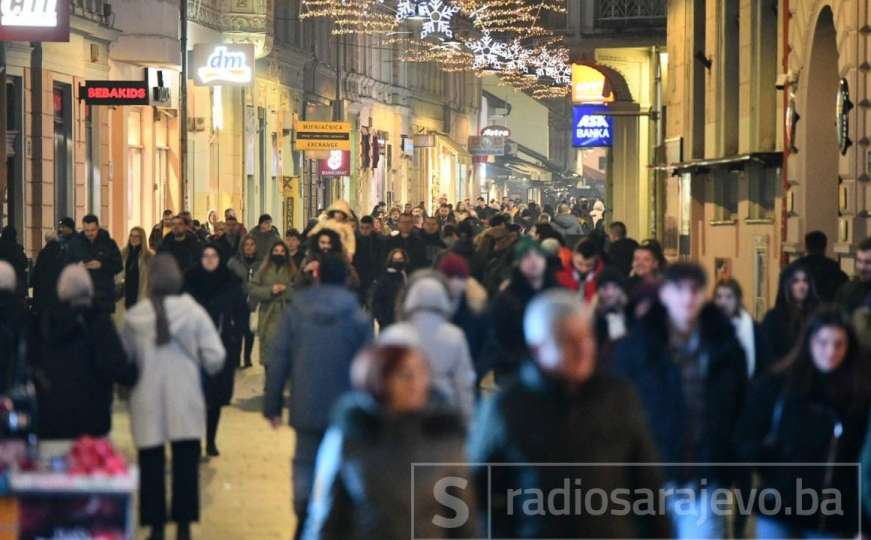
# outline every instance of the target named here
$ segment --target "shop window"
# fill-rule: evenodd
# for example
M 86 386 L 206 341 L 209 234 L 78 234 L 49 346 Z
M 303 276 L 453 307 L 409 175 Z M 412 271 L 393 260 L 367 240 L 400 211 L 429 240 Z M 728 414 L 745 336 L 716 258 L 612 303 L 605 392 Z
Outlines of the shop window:
M 100 217 L 101 197 L 101 183 L 98 128 L 99 124 L 99 116 L 91 106 L 85 105 L 86 121 L 85 132 L 86 130 L 86 164 L 88 207 L 89 212 Z
M 778 190 L 780 175 L 780 169 L 769 168 L 759 169 L 755 168 L 750 171 L 748 180 L 749 182 L 749 213 L 748 218 L 752 220 L 772 220 L 774 217 L 774 205 Z
M 732 222 L 737 218 L 738 208 L 738 176 L 728 171 L 717 171 L 710 175 L 711 195 L 711 199 L 715 206 L 714 222 Z
M 72 117 L 72 89 L 70 84 L 55 82 L 53 86 L 54 138 L 54 203 L 56 220 L 65 217 L 74 217 L 73 166 Z
M 169 153 L 168 122 L 162 115 L 155 124 L 155 162 L 154 166 L 155 176 L 154 183 L 155 181 L 154 191 L 155 201 L 154 206 L 156 217 L 160 217 L 159 213 L 169 206 L 167 202 L 167 195 L 169 175 Z

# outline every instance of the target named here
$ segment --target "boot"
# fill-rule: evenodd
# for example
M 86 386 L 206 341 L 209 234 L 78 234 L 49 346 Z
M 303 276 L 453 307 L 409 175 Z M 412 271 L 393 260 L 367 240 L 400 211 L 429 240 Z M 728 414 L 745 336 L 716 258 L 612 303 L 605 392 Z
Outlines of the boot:
M 177 525 L 177 540 L 191 540 L 192 538 L 190 526 L 190 523 L 186 522 L 179 522 Z
M 147 540 L 164 540 L 165 538 L 164 526 L 153 526 Z
M 206 452 L 207 456 L 212 457 L 218 457 L 220 454 L 217 447 L 215 443 L 208 443 L 207 446 Z

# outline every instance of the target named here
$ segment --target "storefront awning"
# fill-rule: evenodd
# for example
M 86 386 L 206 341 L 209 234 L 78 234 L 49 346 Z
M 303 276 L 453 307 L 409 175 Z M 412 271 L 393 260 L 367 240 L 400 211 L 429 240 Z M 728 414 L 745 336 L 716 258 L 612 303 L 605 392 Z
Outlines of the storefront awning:
M 453 150 L 458 155 L 458 159 L 466 163 L 471 163 L 471 156 L 466 149 L 455 141 L 448 135 L 444 133 L 436 131 L 431 131 L 430 133 L 436 136 L 439 141 Z
M 704 169 L 708 169 L 730 167 L 743 167 L 749 164 L 756 164 L 768 167 L 776 167 L 782 165 L 783 157 L 783 153 L 779 152 L 756 152 L 721 158 L 707 159 L 703 159 L 665 165 L 653 165 L 648 167 L 653 170 L 670 172 L 672 174 L 679 174 L 685 172 L 697 172 Z

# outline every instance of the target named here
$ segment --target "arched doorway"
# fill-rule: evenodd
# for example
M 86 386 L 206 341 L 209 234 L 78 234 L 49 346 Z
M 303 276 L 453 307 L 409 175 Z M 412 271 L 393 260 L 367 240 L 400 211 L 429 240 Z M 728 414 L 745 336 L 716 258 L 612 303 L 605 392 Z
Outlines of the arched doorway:
M 837 146 L 836 121 L 836 97 L 839 83 L 837 37 L 831 8 L 825 6 L 819 14 L 813 35 L 807 70 L 800 76 L 805 87 L 803 125 L 798 125 L 802 133 L 798 156 L 804 161 L 805 172 L 804 199 L 804 233 L 818 229 L 828 234 L 830 250 L 838 238 L 838 176 L 839 154 Z

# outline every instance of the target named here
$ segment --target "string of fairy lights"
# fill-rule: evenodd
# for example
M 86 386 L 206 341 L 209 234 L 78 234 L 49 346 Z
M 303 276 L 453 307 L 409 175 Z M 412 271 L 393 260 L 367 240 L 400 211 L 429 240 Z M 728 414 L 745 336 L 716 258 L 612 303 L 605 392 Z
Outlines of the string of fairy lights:
M 560 38 L 544 27 L 542 20 L 547 13 L 562 14 L 566 12 L 564 0 L 303 0 L 302 18 L 326 18 L 332 21 L 332 34 L 337 35 L 382 35 L 386 43 L 398 47 L 400 62 L 434 62 L 447 72 L 472 71 L 480 75 L 491 74 L 499 76 L 502 82 L 541 98 L 563 97 L 568 94 L 571 75 L 568 49 L 560 45 Z

